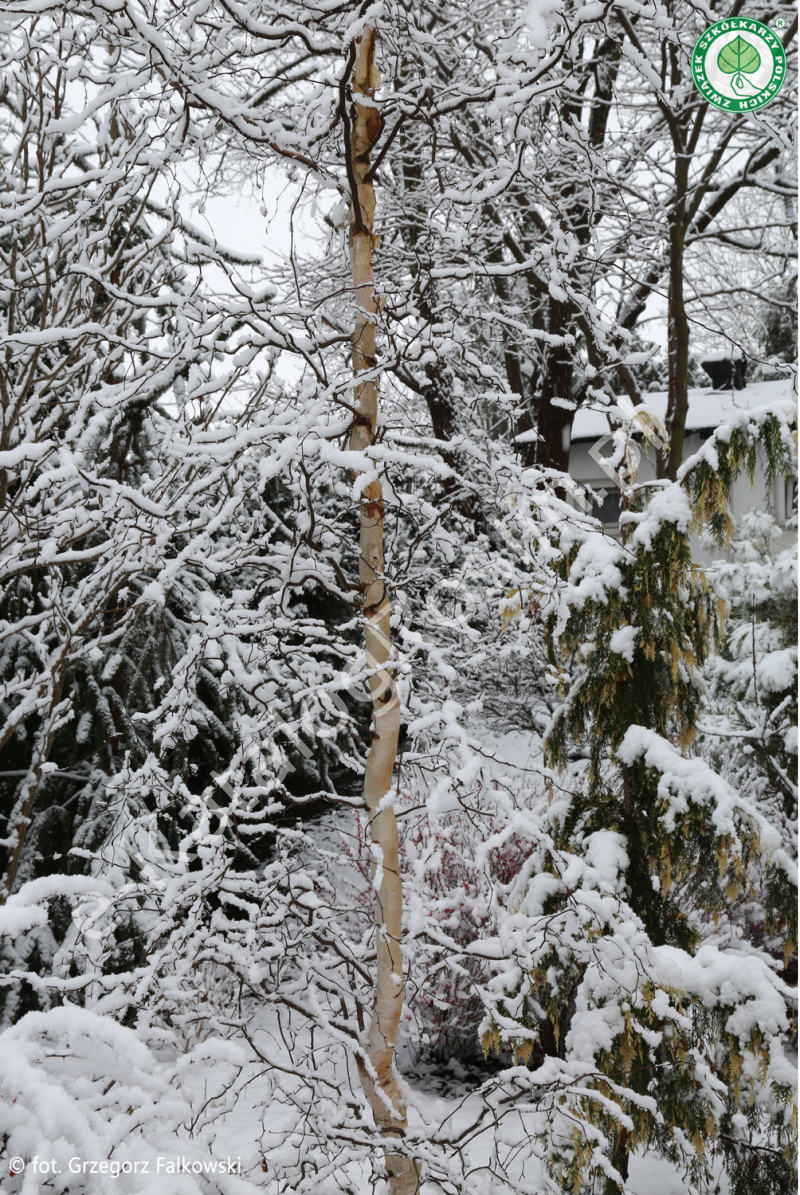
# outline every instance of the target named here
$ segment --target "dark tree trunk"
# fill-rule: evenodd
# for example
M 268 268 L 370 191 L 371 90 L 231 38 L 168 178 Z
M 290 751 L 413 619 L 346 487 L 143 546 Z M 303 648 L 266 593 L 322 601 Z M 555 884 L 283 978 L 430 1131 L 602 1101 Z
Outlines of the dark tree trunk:
M 537 404 L 537 427 L 539 439 L 536 445 L 536 463 L 541 466 L 567 472 L 569 465 L 572 426 L 575 412 L 552 400 L 572 401 L 573 368 L 570 349 L 563 345 L 554 345 L 547 349 L 545 368 L 541 380 L 541 389 Z M 567 303 L 551 298 L 549 305 L 549 330 L 551 334 L 561 336 L 568 332 L 570 309 Z
M 629 1139 L 627 1130 L 621 1127 L 614 1137 L 614 1150 L 612 1156 L 612 1163 L 621 1176 L 624 1182 L 627 1182 L 629 1175 Z M 621 1189 L 619 1185 L 607 1177 L 604 1195 L 621 1195 Z
M 688 408 L 689 329 L 684 296 L 684 256 L 688 221 L 689 169 L 691 153 L 686 151 L 690 141 L 688 134 L 689 111 L 684 111 L 678 115 L 665 111 L 675 155 L 675 201 L 670 220 L 669 249 L 668 366 L 668 403 L 665 423 L 670 448 L 657 456 L 657 476 L 675 481 L 682 459 Z M 670 69 L 673 91 L 683 84 L 683 67 L 674 47 L 670 47 Z
M 670 232 L 670 270 L 668 324 L 668 403 L 665 424 L 669 440 L 669 451 L 658 456 L 658 476 L 674 481 L 682 460 L 688 404 L 689 345 L 690 335 L 684 296 L 684 243 L 685 231 L 683 215 L 684 201 L 680 200 Z

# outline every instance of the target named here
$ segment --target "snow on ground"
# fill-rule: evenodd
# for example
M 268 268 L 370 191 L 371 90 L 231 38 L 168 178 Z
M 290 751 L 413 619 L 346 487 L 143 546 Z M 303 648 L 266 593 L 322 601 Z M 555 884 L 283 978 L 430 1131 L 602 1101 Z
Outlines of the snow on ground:
M 245 1091 L 234 1108 L 224 1111 L 220 1103 L 220 1116 L 212 1128 L 216 1144 L 214 1156 L 231 1156 L 234 1160 L 241 1159 L 244 1173 L 250 1170 L 256 1181 L 265 1179 L 261 1168 L 261 1154 L 276 1144 L 288 1121 L 288 1112 L 262 1102 L 266 1084 L 255 1080 Z M 479 1098 L 467 1096 L 467 1084 L 454 1077 L 449 1080 L 450 1095 L 441 1095 L 408 1079 L 410 1097 L 409 1124 L 412 1129 L 447 1121 L 455 1136 L 473 1120 L 479 1106 Z M 689 1188 L 681 1173 L 657 1156 L 636 1154 L 631 1159 L 627 1195 L 683 1195 Z M 523 1178 L 531 1191 L 548 1191 L 539 1162 L 526 1151 L 524 1158 L 517 1165 L 508 1161 L 509 1176 Z M 525 1143 L 525 1113 L 516 1119 L 516 1136 L 506 1127 L 503 1132 L 505 1149 L 510 1156 Z M 470 1152 L 470 1162 L 476 1169 L 487 1163 L 489 1154 L 489 1134 L 478 1140 Z M 708 1191 L 714 1195 L 727 1195 L 729 1187 L 719 1163 Z M 277 1041 L 275 1020 L 265 1013 L 262 1032 Z M 271 1190 L 268 1176 L 265 1190 Z M 369 1189 L 365 1183 L 362 1189 L 365 1195 Z M 438 1086 L 432 1073 L 432 1086 Z

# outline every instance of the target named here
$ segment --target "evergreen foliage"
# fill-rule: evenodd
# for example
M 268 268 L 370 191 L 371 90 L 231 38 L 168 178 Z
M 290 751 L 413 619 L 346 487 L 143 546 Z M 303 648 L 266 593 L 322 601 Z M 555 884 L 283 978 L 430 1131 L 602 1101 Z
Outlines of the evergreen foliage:
M 620 546 L 592 537 L 562 537 L 563 558 L 555 566 L 565 585 L 562 603 L 550 616 L 548 647 L 564 696 L 545 741 L 546 757 L 564 779 L 553 779 L 552 843 L 532 869 L 540 875 L 521 905 L 546 920 L 529 980 L 498 1005 L 483 1042 L 488 1050 L 506 1040 L 523 1004 L 526 1056 L 549 1020 L 559 1058 L 585 1061 L 584 1024 L 592 1009 L 609 1025 L 606 1043 L 591 1054 L 598 1073 L 586 1078 L 571 1100 L 570 1148 L 555 1146 L 560 1134 L 550 1129 L 551 1167 L 566 1189 L 578 1190 L 588 1172 L 604 1172 L 607 1195 L 623 1188 L 630 1151 L 646 1145 L 687 1166 L 692 1182 L 702 1183 L 708 1158 L 719 1147 L 734 1176 L 744 1149 L 751 1149 L 753 1175 L 786 1184 L 793 1162 L 791 1088 L 775 1040 L 770 1046 L 765 1025 L 740 1017 L 754 991 L 691 986 L 692 959 L 714 967 L 702 942 L 703 916 L 717 921 L 758 874 L 764 891 L 767 932 L 795 950 L 797 929 L 792 862 L 757 803 L 743 797 L 692 753 L 705 696 L 701 670 L 722 642 L 726 594 L 692 559 L 690 533 L 704 527 L 723 545 L 733 529 L 727 505 L 731 487 L 739 472 L 753 473 L 757 451 L 765 454 L 770 482 L 791 466 L 792 439 L 787 419 L 765 413 L 760 420 L 721 429 L 682 470 L 682 480 L 647 494 L 633 487 Z M 581 912 L 575 881 L 589 866 L 614 882 L 597 888 L 597 904 Z M 637 961 L 621 992 L 608 984 L 627 954 Z M 768 987 L 774 985 L 766 954 L 755 960 Z M 658 961 L 669 958 L 676 978 L 669 981 Z M 600 1128 L 607 1152 L 599 1159 L 594 1143 Z M 532 897 L 547 876 L 551 893 Z M 631 929 L 624 949 L 619 941 L 625 925 Z M 784 1149 L 786 1161 L 775 1165 L 775 1150 Z M 613 906 L 600 893 L 617 892 Z M 748 1136 L 757 1127 L 759 1145 Z

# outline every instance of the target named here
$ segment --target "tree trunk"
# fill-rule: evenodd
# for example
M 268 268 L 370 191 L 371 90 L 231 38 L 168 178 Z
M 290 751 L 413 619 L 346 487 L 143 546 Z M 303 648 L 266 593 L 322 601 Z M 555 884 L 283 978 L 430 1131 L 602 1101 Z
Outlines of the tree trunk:
M 621 1126 L 614 1136 L 614 1147 L 611 1162 L 620 1174 L 624 1182 L 627 1182 L 629 1175 L 629 1144 L 628 1131 Z M 623 1189 L 609 1177 L 605 1181 L 604 1195 L 621 1195 Z
M 381 481 L 376 479 L 365 486 L 360 495 L 360 576 L 368 667 L 383 669 L 369 680 L 373 702 L 374 738 L 366 763 L 365 798 L 375 859 L 373 875 L 376 892 L 376 975 L 373 1013 L 365 1044 L 368 1057 L 359 1064 L 360 1078 L 379 1128 L 386 1137 L 403 1137 L 407 1126 L 406 1109 L 394 1066 L 394 1051 L 403 1002 L 403 968 L 401 952 L 402 890 L 399 866 L 399 839 L 394 809 L 382 804 L 390 791 L 400 725 L 400 707 L 394 676 L 384 666 L 390 658 L 390 603 L 384 578 L 383 539 L 384 508 Z M 350 145 L 352 176 L 355 186 L 350 242 L 352 276 L 359 313 L 352 336 L 354 376 L 375 368 L 377 300 L 375 295 L 372 251 L 376 241 L 373 225 L 375 198 L 370 174 L 370 152 L 380 132 L 380 120 L 373 97 L 380 78 L 374 63 L 376 33 L 367 27 L 360 40 L 353 76 L 353 93 L 373 102 L 355 102 Z M 349 444 L 353 450 L 364 450 L 374 442 L 377 421 L 378 383 L 372 379 L 354 387 L 357 410 Z M 386 1149 L 386 1161 L 391 1195 L 410 1195 L 420 1189 L 419 1171 L 414 1161 Z
M 676 207 L 675 218 L 670 230 L 670 266 L 668 328 L 668 402 L 665 425 L 669 440 L 668 454 L 658 456 L 658 476 L 675 480 L 682 458 L 688 409 L 689 325 L 686 313 L 684 294 L 684 245 L 685 229 L 683 216 L 684 200 L 680 200 Z
M 689 113 L 684 111 L 676 115 L 664 109 L 675 156 L 675 203 L 670 215 L 669 243 L 668 346 L 668 401 L 665 424 L 670 446 L 657 456 L 657 476 L 674 481 L 682 461 L 688 404 L 689 340 L 690 336 L 684 296 L 684 260 L 687 225 L 687 198 L 689 190 L 689 166 L 691 158 L 687 138 Z M 670 75 L 673 92 L 684 83 L 683 67 L 674 47 L 670 47 Z
M 540 438 L 536 447 L 536 461 L 538 465 L 568 473 L 569 469 L 572 424 L 574 420 L 574 411 L 553 403 L 553 399 L 572 401 L 572 361 L 570 348 L 556 344 L 548 347 L 545 367 L 542 377 L 542 392 L 538 403 L 537 428 Z M 569 329 L 570 309 L 567 303 L 551 298 L 549 304 L 549 332 L 556 336 L 563 336 Z

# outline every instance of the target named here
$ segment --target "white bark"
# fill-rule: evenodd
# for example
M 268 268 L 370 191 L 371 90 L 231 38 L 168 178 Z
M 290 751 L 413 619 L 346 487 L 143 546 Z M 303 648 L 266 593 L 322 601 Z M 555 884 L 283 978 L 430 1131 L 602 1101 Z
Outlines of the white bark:
M 383 1135 L 402 1137 L 407 1125 L 405 1101 L 398 1084 L 394 1063 L 395 1044 L 403 1003 L 403 967 L 400 947 L 402 908 L 398 829 L 393 807 L 381 808 L 382 801 L 390 791 L 400 725 L 400 707 L 394 676 L 383 667 L 390 659 L 390 602 L 384 578 L 383 537 L 384 509 L 381 481 L 373 480 L 361 492 L 360 521 L 360 576 L 368 667 L 381 669 L 370 681 L 373 702 L 374 738 L 366 763 L 365 795 L 372 841 L 381 860 L 380 882 L 376 894 L 376 973 L 374 1007 L 367 1037 L 368 1064 L 360 1065 L 361 1081 Z M 372 251 L 377 243 L 373 223 L 375 203 L 374 188 L 369 178 L 370 152 L 380 130 L 380 120 L 374 104 L 356 102 L 351 138 L 351 161 L 356 189 L 350 239 L 351 266 L 356 298 L 360 309 L 352 337 L 354 376 L 374 368 L 378 302 L 374 290 Z M 376 381 L 368 380 L 354 388 L 357 410 L 350 441 L 351 448 L 361 450 L 373 444 L 377 422 L 378 390 Z M 368 27 L 360 39 L 352 86 L 355 94 L 371 101 L 380 78 L 374 63 L 376 33 Z M 420 1189 L 419 1171 L 414 1161 L 386 1150 L 390 1195 L 407 1195 Z

